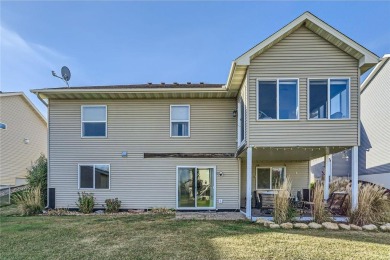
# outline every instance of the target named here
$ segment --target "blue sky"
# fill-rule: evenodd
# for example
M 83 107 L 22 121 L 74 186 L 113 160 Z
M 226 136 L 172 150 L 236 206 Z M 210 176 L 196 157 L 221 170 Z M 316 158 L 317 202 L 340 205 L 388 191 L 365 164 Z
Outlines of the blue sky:
M 34 88 L 57 87 L 65 86 L 62 81 L 51 76 L 51 69 L 60 74 L 60 69 L 64 64 L 72 70 L 71 86 L 123 84 L 154 82 L 192 82 L 225 83 L 232 60 L 285 25 L 305 11 L 309 11 L 380 56 L 390 52 L 390 2 L 335 2 L 331 1 L 310 3 L 306 2 L 153 2 L 60 2 L 1 2 L 1 53 L 0 85 L 2 91 L 24 91 L 45 115 L 45 108 L 29 90 Z

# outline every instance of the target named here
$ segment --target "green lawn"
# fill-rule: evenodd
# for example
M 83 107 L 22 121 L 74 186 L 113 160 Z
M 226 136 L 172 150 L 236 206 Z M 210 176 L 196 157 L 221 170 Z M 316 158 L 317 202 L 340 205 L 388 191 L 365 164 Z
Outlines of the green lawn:
M 155 215 L 149 214 L 125 216 L 46 216 L 24 217 L 12 216 L 15 212 L 15 207 L 2 207 L 0 217 L 1 222 L 0 235 L 0 259 L 7 259 L 147 259 L 355 259 L 390 259 L 390 233 L 374 233 L 346 231 L 303 230 L 277 231 L 266 229 L 256 224 L 244 221 L 197 221 L 175 220 L 172 215 Z

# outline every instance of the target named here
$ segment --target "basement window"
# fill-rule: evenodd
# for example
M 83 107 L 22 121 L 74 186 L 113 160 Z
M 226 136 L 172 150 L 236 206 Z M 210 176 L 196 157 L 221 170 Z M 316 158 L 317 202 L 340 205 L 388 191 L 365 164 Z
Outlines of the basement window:
M 79 165 L 79 189 L 109 189 L 110 187 L 110 165 L 108 164 L 93 164 L 91 165 Z
M 286 168 L 284 167 L 257 167 L 256 170 L 256 189 L 259 190 L 271 190 L 278 189 L 281 184 L 282 184 L 286 177 Z

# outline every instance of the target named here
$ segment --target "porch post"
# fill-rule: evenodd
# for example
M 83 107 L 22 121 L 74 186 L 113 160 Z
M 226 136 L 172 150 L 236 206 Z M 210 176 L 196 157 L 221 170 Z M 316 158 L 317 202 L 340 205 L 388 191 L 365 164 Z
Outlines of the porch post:
M 252 147 L 248 147 L 247 150 L 247 180 L 246 199 L 246 217 L 249 219 L 251 219 L 251 215 L 252 197 L 252 153 Z
M 351 202 L 352 200 L 351 207 L 352 205 L 352 210 L 356 209 L 358 206 L 358 146 L 354 146 L 352 149 L 351 161 L 352 165 L 351 170 L 351 179 L 352 183 L 351 188 L 352 188 L 352 192 L 351 197 L 352 195 Z
M 331 160 L 328 154 L 324 156 L 325 170 L 324 187 L 324 200 L 327 200 L 329 197 L 329 185 L 330 181 L 331 167 Z

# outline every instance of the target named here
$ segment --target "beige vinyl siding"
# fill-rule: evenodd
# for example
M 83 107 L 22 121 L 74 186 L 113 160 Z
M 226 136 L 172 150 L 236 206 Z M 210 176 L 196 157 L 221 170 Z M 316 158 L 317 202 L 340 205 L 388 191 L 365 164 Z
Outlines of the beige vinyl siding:
M 387 59 L 387 61 L 361 94 L 361 121 L 362 125 L 361 134 L 361 149 L 359 149 L 359 174 L 369 174 L 390 173 L 390 102 L 390 59 Z
M 61 154 L 73 151 L 74 147 L 83 151 L 100 153 L 103 146 L 106 151 L 114 151 L 120 154 L 121 151 L 136 152 L 146 152 L 207 153 L 234 153 L 236 149 L 236 119 L 232 116 L 232 112 L 236 107 L 236 99 L 178 99 L 174 100 L 170 99 L 150 100 L 144 99 L 142 100 L 113 100 L 80 101 L 50 100 L 50 142 L 51 156 L 55 156 L 55 151 Z M 95 104 L 107 105 L 108 125 L 107 138 L 81 138 L 81 122 L 80 113 L 81 105 L 92 105 Z M 170 107 L 174 104 L 190 104 L 190 119 L 191 137 L 170 137 Z
M 254 157 L 252 167 L 252 192 L 256 190 L 256 167 L 286 167 L 286 176 L 291 180 L 292 184 L 292 188 L 291 195 L 295 197 L 298 191 L 309 187 L 310 179 L 309 165 L 309 161 L 268 161 L 270 162 L 257 161 Z M 241 194 L 240 199 L 241 207 L 245 207 L 246 187 L 246 180 L 247 182 L 246 173 L 246 161 L 243 160 L 241 166 L 241 178 L 240 183 L 241 187 L 240 192 Z
M 10 96 L 0 96 L 0 122 L 7 124 L 7 130 L 0 130 L 0 185 L 16 185 L 16 178 L 26 178 L 27 170 L 35 160 L 39 157 L 41 153 L 46 154 L 47 148 L 47 128 L 46 124 L 29 105 L 25 100 L 22 95 L 14 95 Z M 29 140 L 28 144 L 23 143 L 25 138 Z
M 250 101 L 249 112 L 250 119 L 249 126 L 250 137 L 249 144 L 258 146 L 353 146 L 358 144 L 358 61 L 311 31 L 303 27 L 302 26 L 270 49 L 252 60 L 249 69 L 249 97 Z M 351 120 L 307 120 L 307 78 L 328 78 L 330 77 L 344 77 L 351 78 Z M 300 119 L 296 121 L 256 121 L 256 87 L 258 78 L 299 78 L 299 113 Z
M 238 173 L 238 162 L 236 158 L 202 159 L 143 159 L 143 154 L 129 154 L 129 158 L 122 158 L 116 154 L 107 154 L 99 156 L 91 155 L 90 156 L 80 155 L 82 159 L 75 156 L 67 156 L 69 161 L 56 163 L 52 158 L 51 167 L 51 173 L 50 188 L 56 188 L 56 207 L 61 208 L 65 207 L 70 208 L 76 208 L 77 192 L 82 191 L 92 192 L 97 201 L 96 207 L 100 208 L 106 198 L 119 198 L 122 202 L 122 208 L 139 209 L 146 209 L 156 207 L 176 208 L 176 166 L 216 166 L 217 173 L 223 171 L 223 176 L 217 175 L 216 180 L 217 194 L 217 209 L 238 209 L 238 203 L 239 184 Z M 111 181 L 110 190 L 94 190 L 82 189 L 78 190 L 78 163 L 82 164 L 95 163 L 102 164 L 110 164 L 111 175 L 110 178 Z M 218 199 L 223 199 L 222 204 L 218 204 Z
M 146 100 L 112 100 L 78 101 L 50 100 L 50 188 L 56 188 L 56 207 L 75 207 L 78 189 L 77 168 L 78 163 L 111 164 L 111 187 L 110 191 L 98 190 L 92 190 L 100 205 L 107 198 L 113 198 L 118 197 L 122 202 L 122 208 L 176 207 L 176 166 L 217 166 L 217 171 L 223 171 L 223 177 L 217 176 L 217 199 L 223 199 L 223 203 L 216 206 L 220 209 L 238 209 L 239 189 L 238 162 L 236 158 L 214 159 L 144 159 L 142 153 L 234 153 L 236 149 L 236 119 L 232 116 L 232 112 L 236 107 L 236 99 L 172 99 Z M 107 104 L 108 124 L 107 138 L 81 138 L 80 110 L 82 105 Z M 176 104 L 190 104 L 191 138 L 178 138 L 170 137 L 170 106 Z M 121 151 L 128 151 L 128 158 L 121 158 Z

